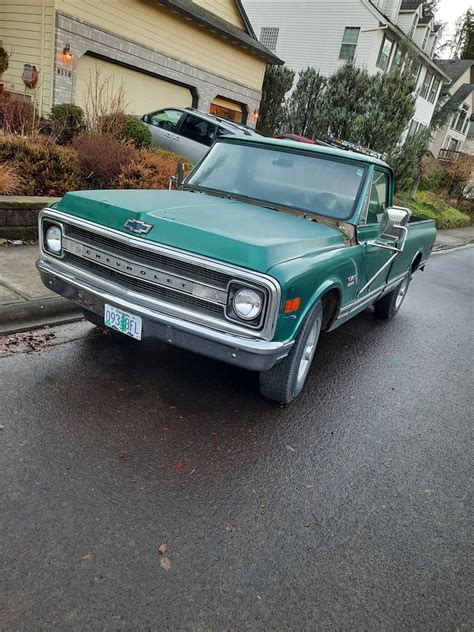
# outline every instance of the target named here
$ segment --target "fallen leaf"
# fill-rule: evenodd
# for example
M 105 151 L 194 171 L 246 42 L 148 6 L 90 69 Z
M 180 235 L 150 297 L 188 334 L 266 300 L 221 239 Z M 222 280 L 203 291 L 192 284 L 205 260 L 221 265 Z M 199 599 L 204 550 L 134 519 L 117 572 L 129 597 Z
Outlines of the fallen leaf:
M 425 489 L 424 492 L 425 494 L 429 495 L 433 494 L 433 490 L 431 489 Z
M 128 456 L 129 455 L 125 452 L 123 451 L 119 453 L 117 458 L 122 460 L 127 458 Z
M 164 555 L 167 551 L 167 547 L 166 543 L 162 543 L 161 545 L 160 543 L 159 549 L 158 549 L 161 555 Z
M 226 526 L 226 530 L 227 532 L 231 532 L 236 530 L 237 526 L 235 523 L 231 523 Z
M 305 484 L 304 489 L 306 490 L 304 491 L 308 491 L 312 489 L 313 489 L 314 486 L 311 484 Z
M 262 597 L 258 594 L 257 593 L 257 598 L 258 600 L 262 600 Z
M 91 553 L 90 552 L 86 554 L 85 554 L 82 559 L 88 561 L 92 560 L 92 556 L 93 557 Z
M 295 448 L 292 447 L 288 445 L 287 444 L 286 448 L 291 451 L 296 452 Z
M 168 571 L 170 568 L 171 562 L 169 558 L 165 556 L 162 556 L 160 559 L 160 563 L 161 567 L 164 571 Z
M 184 463 L 180 462 L 178 462 L 175 467 L 177 469 L 175 470 L 180 470 L 185 469 L 186 465 Z
M 253 495 L 256 495 L 257 492 L 256 491 L 253 487 L 252 490 L 251 489 Z

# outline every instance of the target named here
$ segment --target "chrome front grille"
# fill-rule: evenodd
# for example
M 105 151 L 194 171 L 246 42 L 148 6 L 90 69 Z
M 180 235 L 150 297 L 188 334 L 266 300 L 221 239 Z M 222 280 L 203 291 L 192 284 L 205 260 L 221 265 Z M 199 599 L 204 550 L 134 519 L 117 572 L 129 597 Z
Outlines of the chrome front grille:
M 128 289 L 137 290 L 149 296 L 169 300 L 173 303 L 184 305 L 188 305 L 202 312 L 211 313 L 224 317 L 224 306 L 208 302 L 189 295 L 183 294 L 169 288 L 163 287 L 138 279 L 132 278 L 115 270 L 110 270 L 100 265 L 71 253 L 66 253 L 64 260 L 73 264 L 78 268 L 91 271 L 98 276 L 105 279 L 119 281 L 121 286 L 127 287 Z
M 136 247 L 90 231 L 80 227 L 71 225 L 65 225 L 65 233 L 67 236 L 95 247 L 101 247 L 114 254 L 120 254 L 138 261 L 152 265 L 157 266 L 161 269 L 195 279 L 195 280 L 207 282 L 211 281 L 216 283 L 224 289 L 232 277 L 223 273 L 183 261 L 178 260 L 158 253 L 136 248 Z

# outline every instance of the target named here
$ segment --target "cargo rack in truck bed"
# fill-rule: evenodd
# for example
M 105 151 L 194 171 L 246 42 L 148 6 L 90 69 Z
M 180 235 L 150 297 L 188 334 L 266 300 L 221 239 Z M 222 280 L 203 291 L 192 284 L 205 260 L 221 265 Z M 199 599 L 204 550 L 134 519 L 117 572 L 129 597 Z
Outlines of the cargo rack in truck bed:
M 324 137 L 322 140 L 329 145 L 337 148 L 362 154 L 375 158 L 382 160 L 386 160 L 384 154 L 375 151 L 358 144 L 334 138 L 328 137 Z

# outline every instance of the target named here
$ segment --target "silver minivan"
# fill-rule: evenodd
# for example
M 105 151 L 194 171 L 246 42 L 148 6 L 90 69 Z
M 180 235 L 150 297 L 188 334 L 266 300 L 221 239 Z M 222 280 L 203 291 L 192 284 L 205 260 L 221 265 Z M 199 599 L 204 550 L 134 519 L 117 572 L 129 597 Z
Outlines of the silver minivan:
M 165 108 L 142 116 L 141 119 L 151 131 L 153 144 L 163 149 L 171 151 L 186 158 L 194 165 L 204 156 L 217 137 L 224 135 L 245 135 L 252 136 L 259 133 L 239 124 L 208 114 L 203 113 L 193 108 Z

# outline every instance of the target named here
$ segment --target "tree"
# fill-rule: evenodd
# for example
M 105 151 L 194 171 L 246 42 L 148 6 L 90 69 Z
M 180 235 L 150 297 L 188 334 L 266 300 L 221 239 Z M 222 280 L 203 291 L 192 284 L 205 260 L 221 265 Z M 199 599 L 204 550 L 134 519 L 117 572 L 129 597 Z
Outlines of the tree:
M 348 61 L 342 66 L 329 78 L 321 107 L 321 117 L 320 126 L 331 136 L 356 143 L 361 143 L 363 130 L 366 126 L 366 121 L 370 114 L 369 106 L 371 90 L 374 78 L 370 76 L 365 69 L 358 68 L 352 61 Z
M 430 131 L 426 128 L 414 134 L 408 136 L 403 144 L 399 144 L 391 151 L 387 157 L 387 161 L 392 167 L 394 171 L 396 187 L 397 191 L 408 191 L 416 184 L 420 174 L 420 168 L 421 160 L 426 150 L 430 137 Z
M 323 91 L 326 85 L 326 79 L 314 68 L 309 67 L 300 71 L 297 84 L 287 101 L 286 106 L 286 119 L 288 131 L 304 136 L 311 137 L 315 136 L 321 133 L 320 124 L 320 111 Z
M 474 16 L 473 12 L 469 9 L 465 15 L 463 25 L 462 37 L 462 41 L 460 55 L 460 59 L 474 59 Z
M 381 153 L 390 153 L 395 149 L 403 133 L 415 113 L 415 82 L 408 67 L 404 70 L 394 70 L 388 73 L 380 73 L 374 76 L 371 91 L 369 109 L 370 113 L 367 117 L 361 133 L 361 140 L 362 144 Z
M 257 129 L 264 134 L 271 136 L 277 131 L 279 131 L 284 118 L 284 99 L 285 95 L 291 88 L 293 84 L 295 73 L 287 67 L 273 65 L 267 67 L 262 88 L 262 97 L 257 125 Z

